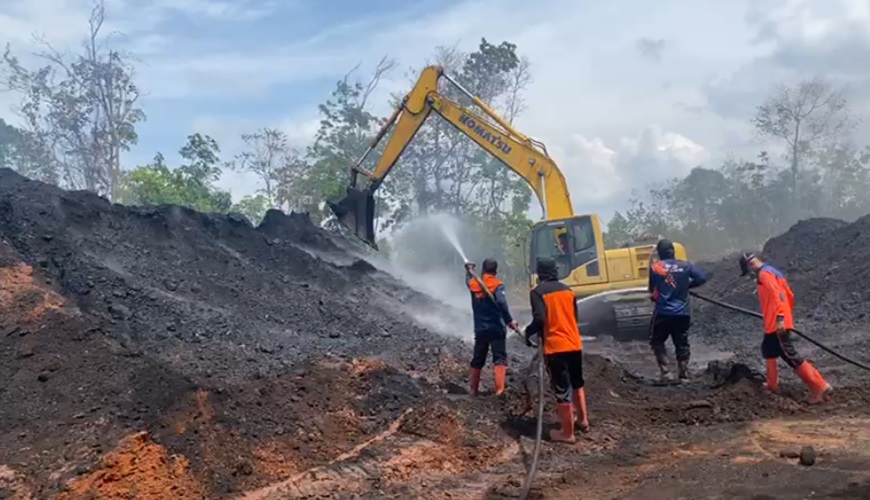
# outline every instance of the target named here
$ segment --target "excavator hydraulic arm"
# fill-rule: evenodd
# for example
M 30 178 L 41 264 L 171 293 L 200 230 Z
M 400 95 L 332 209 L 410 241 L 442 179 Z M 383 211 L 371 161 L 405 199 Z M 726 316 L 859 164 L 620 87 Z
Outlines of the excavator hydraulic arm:
M 560 219 L 573 217 L 573 209 L 565 178 L 548 154 L 543 144 L 520 133 L 482 101 L 444 73 L 440 66 L 430 66 L 424 69 L 414 88 L 403 100 L 375 137 L 365 153 L 351 168 L 351 181 L 344 199 L 329 205 L 339 221 L 367 243 L 376 248 L 375 213 L 374 194 L 425 121 L 433 111 L 527 181 L 539 199 L 546 219 Z M 440 93 L 438 88 L 442 78 L 455 87 L 481 111 L 475 112 Z M 368 171 L 361 167 L 365 160 L 392 128 L 392 134 L 374 170 Z

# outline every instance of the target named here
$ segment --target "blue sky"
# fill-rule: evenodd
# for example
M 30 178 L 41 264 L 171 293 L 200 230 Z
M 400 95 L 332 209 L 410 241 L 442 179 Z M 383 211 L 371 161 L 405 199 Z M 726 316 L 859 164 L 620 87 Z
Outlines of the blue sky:
M 387 114 L 387 95 L 410 87 L 406 69 L 423 65 L 438 44 L 472 50 L 483 35 L 493 42 L 512 41 L 531 60 L 533 80 L 526 94 L 528 109 L 516 120 L 520 130 L 545 142 L 565 173 L 578 211 L 599 211 L 605 217 L 623 205 L 631 189 L 687 172 L 695 165 L 717 166 L 727 155 L 750 156 L 760 147 L 748 126 L 748 116 L 774 84 L 822 73 L 849 86 L 856 113 L 864 117 L 870 109 L 870 6 L 868 0 L 614 0 L 540 0 L 534 3 L 517 0 L 367 0 L 108 0 L 110 28 L 124 34 L 115 40 L 139 55 L 138 82 L 148 94 L 141 102 L 149 120 L 139 127 L 140 143 L 125 159 L 130 166 L 150 159 L 157 150 L 171 157 L 190 132 L 208 133 L 218 140 L 227 158 L 239 149 L 239 134 L 264 126 L 282 127 L 296 145 L 304 145 L 317 129 L 317 104 L 326 98 L 337 80 L 359 63 L 359 75 L 364 79 L 382 56 L 394 57 L 400 63 L 373 97 L 373 112 Z M 41 33 L 56 46 L 76 48 L 85 32 L 90 0 L 1 0 L 0 5 L 0 43 L 10 43 L 14 51 L 25 56 L 35 50 L 31 33 Z M 253 177 L 232 173 L 220 181 L 237 198 L 258 188 Z M 0 116 L 14 122 L 12 94 L 0 94 Z

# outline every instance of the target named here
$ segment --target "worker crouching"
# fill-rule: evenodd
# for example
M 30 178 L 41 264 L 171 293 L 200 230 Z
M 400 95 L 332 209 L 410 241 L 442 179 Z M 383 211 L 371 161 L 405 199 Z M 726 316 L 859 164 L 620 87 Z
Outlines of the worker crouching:
M 577 303 L 573 291 L 566 285 L 558 281 L 556 261 L 551 258 L 541 258 L 537 263 L 538 286 L 531 291 L 530 297 L 533 319 L 524 332 L 528 343 L 533 336 L 540 336 L 543 343 L 545 360 L 551 383 L 557 399 L 557 410 L 561 428 L 549 431 L 551 441 L 574 442 L 575 410 L 576 421 L 581 431 L 586 432 L 589 428 L 582 364 L 582 341 L 577 319 Z
M 762 261 L 756 252 L 745 252 L 738 258 L 742 277 L 752 272 L 757 276 L 757 292 L 762 312 L 765 333 L 761 348 L 766 364 L 766 379 L 768 390 L 777 391 L 779 386 L 777 361 L 780 357 L 792 368 L 810 390 L 809 403 L 814 404 L 822 402 L 827 394 L 831 391 L 831 387 L 813 365 L 799 356 L 792 342 L 790 332 L 794 327 L 793 313 L 794 303 L 794 294 L 784 275 L 778 270 Z
M 507 363 L 506 338 L 507 328 L 517 329 L 517 325 L 511 316 L 506 297 L 504 284 L 496 277 L 498 264 L 495 259 L 485 259 L 482 265 L 482 275 L 479 281 L 473 274 L 474 263 L 466 263 L 466 284 L 471 294 L 475 336 L 470 378 L 470 392 L 474 395 L 478 395 L 482 369 L 485 365 L 488 353 L 492 351 L 492 362 L 494 366 L 494 375 L 495 395 L 501 395 L 505 392 Z

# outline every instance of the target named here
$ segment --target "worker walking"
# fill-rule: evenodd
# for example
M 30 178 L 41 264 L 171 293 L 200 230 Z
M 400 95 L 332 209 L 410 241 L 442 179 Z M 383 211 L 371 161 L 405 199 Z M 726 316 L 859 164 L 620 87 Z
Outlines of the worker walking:
M 504 283 L 496 277 L 498 265 L 495 259 L 488 258 L 483 261 L 480 280 L 473 274 L 474 264 L 470 262 L 466 263 L 466 284 L 471 294 L 475 336 L 470 378 L 470 392 L 474 395 L 478 395 L 481 375 L 488 354 L 491 349 L 494 368 L 495 395 L 502 395 L 505 390 L 507 363 L 506 336 L 507 328 L 516 329 L 518 324 L 512 318 L 507 302 Z
M 784 275 L 778 270 L 762 261 L 760 255 L 755 252 L 743 252 L 739 259 L 741 276 L 746 276 L 751 271 L 757 275 L 757 292 L 762 312 L 765 333 L 761 348 L 766 364 L 766 379 L 768 390 L 778 391 L 778 358 L 783 359 L 795 372 L 810 390 L 809 403 L 814 404 L 822 402 L 826 394 L 831 391 L 831 387 L 814 366 L 808 361 L 803 360 L 798 354 L 791 339 L 790 330 L 794 328 L 793 312 L 794 304 L 794 294 Z
M 537 261 L 537 272 L 539 284 L 529 293 L 533 318 L 531 323 L 526 327 L 525 334 L 528 344 L 533 336 L 540 336 L 543 343 L 545 360 L 552 387 L 556 395 L 558 416 L 561 425 L 559 429 L 551 430 L 549 436 L 552 441 L 574 442 L 575 411 L 577 424 L 582 432 L 588 431 L 589 426 L 582 366 L 582 341 L 578 323 L 576 298 L 570 287 L 558 281 L 556 260 L 550 258 L 542 258 Z
M 670 240 L 660 239 L 655 247 L 660 260 L 651 266 L 648 289 L 656 306 L 650 324 L 650 344 L 659 367 L 662 379 L 669 379 L 668 358 L 665 343 L 670 336 L 674 346 L 678 367 L 679 380 L 688 380 L 688 368 L 690 357 L 689 330 L 691 325 L 691 310 L 689 300 L 689 290 L 704 284 L 707 279 L 704 272 L 692 263 L 676 259 L 674 245 Z

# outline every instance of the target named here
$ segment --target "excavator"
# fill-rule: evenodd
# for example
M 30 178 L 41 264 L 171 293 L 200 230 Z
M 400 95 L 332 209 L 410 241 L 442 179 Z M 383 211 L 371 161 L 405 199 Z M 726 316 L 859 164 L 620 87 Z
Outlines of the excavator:
M 646 244 L 606 250 L 601 220 L 594 214 L 575 215 L 566 179 L 548 153 L 544 144 L 519 132 L 480 99 L 447 74 L 441 66 L 433 65 L 424 69 L 410 93 L 405 96 L 361 157 L 350 169 L 351 179 L 344 199 L 327 203 L 340 223 L 376 250 L 374 194 L 427 118 L 434 112 L 525 180 L 537 196 L 543 212 L 542 220 L 533 224 L 526 238 L 529 285 L 536 286 L 535 264 L 539 257 L 553 257 L 557 262 L 560 280 L 571 287 L 578 299 L 581 332 L 585 336 L 613 336 L 617 341 L 646 339 L 652 306 L 647 289 L 648 277 L 652 264 L 656 259 L 654 241 Z M 361 166 L 392 127 L 393 132 L 372 172 Z M 465 107 L 438 90 L 442 80 L 453 86 L 477 108 Z M 682 244 L 675 243 L 676 258 L 686 259 L 686 251 Z

